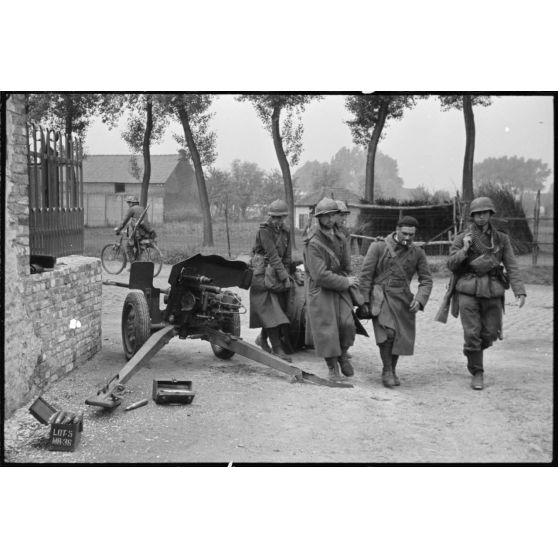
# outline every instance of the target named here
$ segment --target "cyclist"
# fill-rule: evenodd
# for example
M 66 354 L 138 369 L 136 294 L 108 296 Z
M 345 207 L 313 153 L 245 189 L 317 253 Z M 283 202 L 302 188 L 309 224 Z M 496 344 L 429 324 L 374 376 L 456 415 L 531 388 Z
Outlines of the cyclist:
M 129 208 L 121 225 L 114 229 L 117 235 L 126 227 L 128 227 L 127 231 L 128 239 L 126 247 L 126 252 L 128 261 L 128 265 L 126 271 L 130 271 L 132 262 L 135 260 L 134 245 L 137 237 L 138 242 L 144 239 L 155 239 L 156 235 L 155 231 L 150 225 L 146 212 L 138 226 L 136 226 L 141 216 L 144 212 L 144 208 L 140 206 L 137 196 L 127 196 L 126 201 Z M 135 235 L 133 234 L 135 228 Z

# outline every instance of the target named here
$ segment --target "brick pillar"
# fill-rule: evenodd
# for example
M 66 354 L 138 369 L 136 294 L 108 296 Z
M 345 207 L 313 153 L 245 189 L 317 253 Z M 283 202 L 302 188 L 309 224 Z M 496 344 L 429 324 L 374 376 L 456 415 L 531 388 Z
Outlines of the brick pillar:
M 31 317 L 28 313 L 25 302 L 24 284 L 29 275 L 29 202 L 27 164 L 27 139 L 24 95 L 12 94 L 6 103 L 6 148 L 7 152 L 6 165 L 5 252 L 5 360 L 4 364 L 5 376 L 5 417 L 11 412 L 33 388 L 32 378 L 35 367 L 41 355 L 42 343 L 35 333 Z

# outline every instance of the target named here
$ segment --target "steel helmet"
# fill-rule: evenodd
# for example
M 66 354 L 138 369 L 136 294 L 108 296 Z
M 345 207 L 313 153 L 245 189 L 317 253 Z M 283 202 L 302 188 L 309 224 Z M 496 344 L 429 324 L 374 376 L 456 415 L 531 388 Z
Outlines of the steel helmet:
M 323 215 L 335 213 L 339 213 L 340 211 L 337 202 L 330 198 L 325 197 L 320 201 L 316 204 L 314 215 L 316 217 Z
M 282 200 L 279 199 L 272 202 L 269 207 L 268 212 L 268 216 L 288 216 L 288 208 L 286 203 Z
M 127 196 L 125 201 L 128 203 L 138 203 L 139 205 L 139 201 L 137 196 Z
M 472 200 L 470 206 L 469 213 L 471 217 L 473 213 L 487 211 L 491 211 L 494 215 L 496 212 L 494 205 L 492 201 L 489 197 L 479 197 Z
M 343 214 L 347 215 L 351 213 L 347 206 L 343 201 L 339 200 L 335 200 L 341 214 Z

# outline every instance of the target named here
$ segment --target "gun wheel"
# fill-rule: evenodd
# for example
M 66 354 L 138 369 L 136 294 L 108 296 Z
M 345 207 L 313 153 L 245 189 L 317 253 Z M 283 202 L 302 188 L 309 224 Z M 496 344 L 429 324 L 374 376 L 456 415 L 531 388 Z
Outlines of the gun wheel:
M 240 318 L 239 314 L 233 314 L 228 317 L 223 326 L 222 331 L 225 333 L 229 333 L 239 338 L 241 331 Z M 219 358 L 224 360 L 229 359 L 235 354 L 235 352 L 221 347 L 212 343 L 211 342 L 211 347 L 215 355 Z
M 151 332 L 151 325 L 148 305 L 143 291 L 139 290 L 131 290 L 126 297 L 123 307 L 121 325 L 122 339 L 125 356 L 129 361 L 133 356 L 142 346 L 150 336 Z

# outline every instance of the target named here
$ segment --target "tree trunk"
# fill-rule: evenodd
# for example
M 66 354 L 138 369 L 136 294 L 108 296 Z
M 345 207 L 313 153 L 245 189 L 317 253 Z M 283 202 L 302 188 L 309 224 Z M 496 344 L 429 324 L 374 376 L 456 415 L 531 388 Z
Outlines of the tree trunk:
M 178 109 L 178 115 L 184 131 L 184 134 L 194 166 L 204 225 L 203 240 L 203 246 L 214 246 L 212 231 L 212 227 L 209 201 L 200 156 L 190 126 L 186 109 L 182 105 Z
M 462 186 L 463 202 L 468 206 L 473 198 L 473 167 L 474 159 L 475 137 L 475 130 L 474 115 L 472 105 L 472 99 L 470 95 L 463 95 L 463 110 L 465 123 L 466 139 L 466 143 L 463 170 L 463 179 Z
M 371 203 L 374 203 L 374 180 L 375 158 L 378 144 L 388 114 L 389 100 L 385 100 L 381 103 L 378 115 L 378 120 L 375 125 L 369 142 L 367 156 L 366 170 L 364 198 Z
M 151 137 L 153 126 L 153 105 L 151 97 L 147 95 L 146 108 L 146 123 L 142 147 L 143 155 L 144 168 L 141 191 L 140 205 L 145 208 L 147 206 L 149 185 L 151 173 L 150 150 Z
M 292 248 L 296 250 L 295 235 L 294 206 L 294 199 L 291 174 L 289 164 L 282 145 L 282 139 L 280 133 L 280 119 L 281 107 L 277 105 L 273 108 L 272 119 L 272 135 L 276 153 L 281 170 L 283 179 L 286 205 L 289 209 L 289 226 L 291 233 L 291 240 Z

